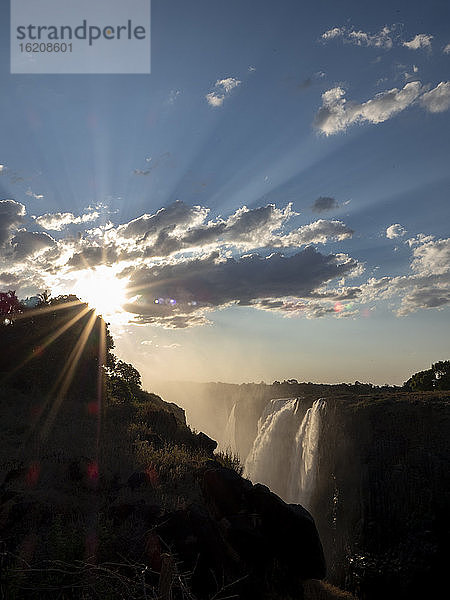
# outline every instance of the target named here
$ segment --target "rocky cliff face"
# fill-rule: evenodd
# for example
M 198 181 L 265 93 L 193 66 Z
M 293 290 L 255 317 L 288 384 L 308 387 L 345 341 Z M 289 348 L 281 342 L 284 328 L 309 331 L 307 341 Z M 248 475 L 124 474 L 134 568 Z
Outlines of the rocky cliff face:
M 445 567 L 446 547 L 449 531 L 447 515 L 450 508 L 449 444 L 450 424 L 450 403 L 448 394 L 435 392 L 413 394 L 394 390 L 365 390 L 361 393 L 344 393 L 336 386 L 317 386 L 326 401 L 326 408 L 322 413 L 316 448 L 314 485 L 307 506 L 315 518 L 324 548 L 330 580 L 341 587 L 351 590 L 365 600 L 384 598 L 406 599 L 429 596 Z M 306 465 L 295 465 L 293 450 L 299 425 L 316 398 L 304 396 L 294 401 L 289 412 L 289 400 L 278 401 L 281 407 L 268 410 L 272 401 L 250 396 L 235 399 L 233 413 L 234 425 L 233 434 L 228 436 L 237 451 L 244 459 L 257 439 L 259 416 L 272 417 L 263 439 L 258 441 L 264 452 L 259 452 L 257 468 L 253 468 L 254 482 L 267 483 L 287 500 L 296 467 L 300 480 Z
M 61 405 L 53 427 L 43 435 L 38 421 L 46 422 L 46 408 L 35 398 L 9 390 L 0 395 L 3 406 L 2 439 L 0 503 L 0 541 L 2 553 L 1 594 L 9 599 L 54 598 L 58 590 L 65 589 L 66 598 L 145 598 L 217 600 L 233 597 L 245 600 L 280 598 L 302 600 L 304 581 L 325 577 L 325 562 L 321 544 L 312 516 L 300 506 L 286 503 L 264 486 L 255 485 L 221 464 L 222 458 L 213 454 L 217 443 L 203 433 L 195 434 L 185 425 L 183 413 L 178 408 L 150 395 L 138 406 L 112 405 L 103 409 L 100 428 L 95 405 L 72 400 Z
M 429 597 L 444 569 L 448 534 L 448 510 L 450 506 L 449 458 L 450 404 L 446 397 L 429 394 L 421 396 L 402 395 L 374 398 L 343 398 L 330 402 L 324 420 L 320 449 L 319 477 L 313 499 L 314 513 L 323 542 L 332 580 L 348 587 L 365 599 Z

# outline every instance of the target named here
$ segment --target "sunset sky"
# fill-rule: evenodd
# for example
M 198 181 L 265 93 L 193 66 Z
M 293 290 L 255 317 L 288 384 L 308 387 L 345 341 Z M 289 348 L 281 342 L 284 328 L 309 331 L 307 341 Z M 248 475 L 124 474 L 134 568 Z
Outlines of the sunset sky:
M 364 0 L 226 0 L 152 0 L 151 75 L 10 75 L 8 2 L 0 3 L 0 291 L 15 290 L 22 299 L 48 288 L 53 294 L 76 293 L 106 315 L 115 338 L 117 355 L 139 368 L 147 389 L 160 380 L 272 381 L 295 378 L 300 381 L 398 383 L 437 360 L 449 358 L 450 320 L 450 5 L 449 0 L 368 2 Z

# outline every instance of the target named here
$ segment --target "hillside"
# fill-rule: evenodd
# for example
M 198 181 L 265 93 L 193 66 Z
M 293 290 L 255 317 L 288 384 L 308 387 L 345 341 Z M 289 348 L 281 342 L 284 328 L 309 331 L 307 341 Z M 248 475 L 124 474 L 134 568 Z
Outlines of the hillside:
M 304 581 L 325 577 L 325 566 L 321 544 L 312 517 L 301 507 L 288 505 L 262 485 L 253 485 L 240 476 L 242 468 L 233 456 L 215 452 L 217 442 L 187 427 L 183 409 L 141 389 L 139 373 L 131 366 L 113 357 L 113 342 L 101 318 L 70 296 L 12 316 L 2 328 L 0 402 L 2 406 L 0 472 L 0 538 L 2 550 L 1 594 L 7 599 L 76 598 L 178 599 L 273 598 L 302 598 Z

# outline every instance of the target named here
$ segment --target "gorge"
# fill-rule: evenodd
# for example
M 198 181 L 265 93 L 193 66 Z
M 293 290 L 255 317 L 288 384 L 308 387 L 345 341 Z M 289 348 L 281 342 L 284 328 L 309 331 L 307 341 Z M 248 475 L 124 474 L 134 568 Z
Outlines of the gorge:
M 324 549 L 330 581 L 364 599 L 428 597 L 443 570 L 446 544 L 446 508 L 449 504 L 449 478 L 447 465 L 450 457 L 447 436 L 450 419 L 448 395 L 442 392 L 409 393 L 396 390 L 375 390 L 370 393 L 343 393 L 330 386 L 317 386 L 318 390 L 308 389 L 303 395 L 268 399 L 274 386 L 236 386 L 221 384 L 193 385 L 178 396 L 178 401 L 186 410 L 188 421 L 216 439 L 222 449 L 239 455 L 244 468 L 244 475 L 254 483 L 263 483 L 287 502 L 300 504 L 309 510 L 315 519 Z M 171 399 L 170 389 L 166 389 L 165 398 Z

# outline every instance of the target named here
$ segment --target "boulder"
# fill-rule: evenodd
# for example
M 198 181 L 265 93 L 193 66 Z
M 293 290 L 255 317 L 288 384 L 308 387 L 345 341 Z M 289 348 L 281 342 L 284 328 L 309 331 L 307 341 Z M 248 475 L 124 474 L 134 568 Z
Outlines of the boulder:
M 236 554 L 245 566 L 248 576 L 240 592 L 243 598 L 256 589 L 262 597 L 273 592 L 289 595 L 300 594 L 302 581 L 312 578 L 321 580 L 327 574 L 322 547 L 314 521 L 309 512 L 300 505 L 287 504 L 262 484 L 253 485 L 233 471 L 210 463 L 203 471 L 200 481 L 201 489 L 211 516 L 218 522 L 224 541 Z

